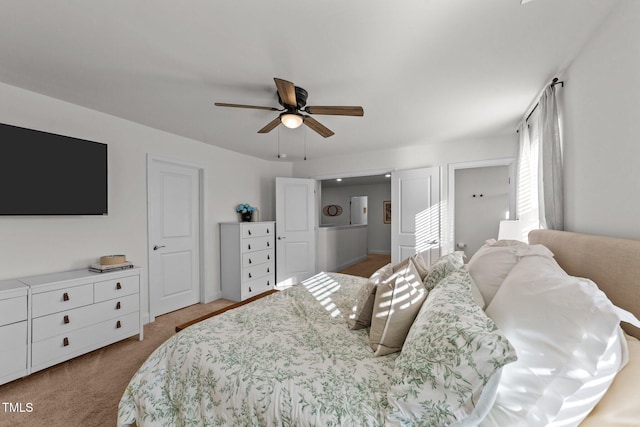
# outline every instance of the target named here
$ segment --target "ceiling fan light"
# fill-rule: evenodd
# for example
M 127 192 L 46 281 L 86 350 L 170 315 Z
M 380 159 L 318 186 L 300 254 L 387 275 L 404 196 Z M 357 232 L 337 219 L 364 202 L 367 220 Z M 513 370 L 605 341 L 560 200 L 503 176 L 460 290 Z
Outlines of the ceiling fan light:
M 287 127 L 293 129 L 297 128 L 302 125 L 303 121 L 303 119 L 302 115 L 294 113 L 285 113 L 280 116 L 280 117 L 282 124 Z

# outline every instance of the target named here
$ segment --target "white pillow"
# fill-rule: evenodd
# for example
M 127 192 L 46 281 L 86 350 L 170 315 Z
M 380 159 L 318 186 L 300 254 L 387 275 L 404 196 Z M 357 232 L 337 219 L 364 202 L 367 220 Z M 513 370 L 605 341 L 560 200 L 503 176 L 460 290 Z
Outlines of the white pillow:
M 470 259 L 467 267 L 472 277 L 484 299 L 485 304 L 489 305 L 495 294 L 506 277 L 521 257 L 529 255 L 539 255 L 552 257 L 553 255 L 547 248 L 541 245 L 529 245 L 523 242 L 512 240 L 504 240 L 496 241 L 492 239 L 486 242 Z
M 369 337 L 370 344 L 375 356 L 382 356 L 400 351 L 405 341 L 408 332 L 428 293 L 425 289 L 413 261 L 410 259 L 406 266 L 382 281 L 376 288 Z
M 621 309 L 615 307 L 593 282 L 567 275 L 552 258 L 535 256 L 522 258 L 511 271 L 488 307 L 486 312 L 495 322 L 516 349 L 518 361 L 504 367 L 496 401 L 482 426 L 546 426 L 554 420 L 564 419 L 565 402 L 575 399 L 576 394 L 586 390 L 585 384 L 595 382 L 611 382 L 615 373 L 621 366 L 625 350 L 618 339 Z M 591 396 L 590 405 L 584 406 L 582 411 L 585 417 L 602 395 L 601 389 Z M 614 358 L 608 363 L 603 363 L 603 355 Z M 582 419 L 580 415 L 573 414 L 576 425 Z
M 410 260 L 413 262 L 416 269 L 422 281 L 429 272 L 429 267 L 427 266 L 423 256 L 422 257 L 423 252 L 414 254 L 412 257 L 407 258 L 395 265 L 393 265 L 393 271 L 394 273 L 405 267 Z

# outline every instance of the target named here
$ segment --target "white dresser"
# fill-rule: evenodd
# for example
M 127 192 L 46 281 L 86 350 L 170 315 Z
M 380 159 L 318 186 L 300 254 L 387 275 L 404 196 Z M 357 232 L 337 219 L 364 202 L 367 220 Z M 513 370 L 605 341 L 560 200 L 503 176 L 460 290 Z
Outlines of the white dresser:
M 18 279 L 30 287 L 31 303 L 31 373 L 137 334 L 143 340 L 143 326 L 140 316 L 140 267 L 106 273 L 96 273 L 85 270 L 76 270 Z
M 274 289 L 275 283 L 275 221 L 261 222 L 220 223 L 221 243 L 221 289 L 223 298 L 235 301 L 241 301 L 269 290 Z
M 28 287 L 17 280 L 1 280 L 0 286 L 0 385 L 24 376 L 28 374 L 28 352 L 29 348 L 28 323 Z

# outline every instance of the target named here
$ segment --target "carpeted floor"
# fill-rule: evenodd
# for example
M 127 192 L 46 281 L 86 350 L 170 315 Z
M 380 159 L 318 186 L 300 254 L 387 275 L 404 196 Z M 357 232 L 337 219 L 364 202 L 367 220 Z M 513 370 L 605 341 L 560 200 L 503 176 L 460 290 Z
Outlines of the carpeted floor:
M 208 304 L 198 304 L 157 317 L 155 322 L 144 326 L 145 339 L 141 342 L 135 336 L 7 384 L 0 386 L 0 426 L 51 427 L 70 427 L 115 426 L 119 400 L 131 377 L 149 355 L 163 342 L 175 333 L 175 326 L 224 307 L 233 302 L 225 300 L 218 300 Z M 25 412 L 10 412 L 8 403 L 19 404 Z M 28 411 L 29 405 L 33 411 Z

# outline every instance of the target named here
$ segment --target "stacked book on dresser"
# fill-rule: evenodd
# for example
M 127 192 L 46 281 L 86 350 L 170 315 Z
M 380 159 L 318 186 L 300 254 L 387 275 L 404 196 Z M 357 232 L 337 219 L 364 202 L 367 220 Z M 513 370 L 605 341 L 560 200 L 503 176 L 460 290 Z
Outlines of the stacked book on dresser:
M 99 263 L 95 264 L 91 264 L 89 267 L 89 271 L 101 273 L 106 272 L 129 269 L 134 267 L 132 263 L 126 260 L 126 255 L 108 255 L 100 258 Z

